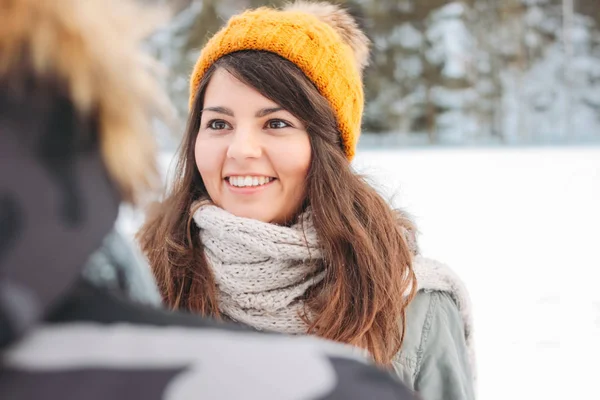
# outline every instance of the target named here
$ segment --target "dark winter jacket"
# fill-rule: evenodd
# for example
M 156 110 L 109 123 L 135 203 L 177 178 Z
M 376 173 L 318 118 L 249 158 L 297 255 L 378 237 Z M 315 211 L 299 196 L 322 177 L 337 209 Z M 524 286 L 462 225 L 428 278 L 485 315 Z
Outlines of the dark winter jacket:
M 384 399 L 411 399 L 411 393 L 389 374 L 375 369 L 343 346 L 312 338 L 295 338 L 251 332 L 234 325 L 225 325 L 191 315 L 172 313 L 130 301 L 117 290 L 98 287 L 81 278 L 66 297 L 50 312 L 43 323 L 4 350 L 0 370 L 0 397 L 4 399 L 25 400 L 49 397 L 63 400 L 78 399 L 182 399 L 193 398 L 216 399 Z

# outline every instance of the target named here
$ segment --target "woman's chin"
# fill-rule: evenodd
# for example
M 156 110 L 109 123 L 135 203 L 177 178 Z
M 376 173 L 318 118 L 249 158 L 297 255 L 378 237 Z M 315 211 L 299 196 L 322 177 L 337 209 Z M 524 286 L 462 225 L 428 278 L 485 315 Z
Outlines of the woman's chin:
M 238 217 L 256 220 L 261 222 L 270 223 L 274 220 L 273 215 L 269 215 L 270 213 L 265 213 L 264 207 L 259 207 L 262 209 L 258 209 L 254 207 L 223 207 L 225 211 L 229 212 L 229 213 Z
M 278 213 L 267 205 L 263 205 L 256 207 L 234 207 L 221 207 L 226 211 L 235 216 L 254 220 L 266 223 L 281 224 L 285 224 L 291 217 L 282 212 Z

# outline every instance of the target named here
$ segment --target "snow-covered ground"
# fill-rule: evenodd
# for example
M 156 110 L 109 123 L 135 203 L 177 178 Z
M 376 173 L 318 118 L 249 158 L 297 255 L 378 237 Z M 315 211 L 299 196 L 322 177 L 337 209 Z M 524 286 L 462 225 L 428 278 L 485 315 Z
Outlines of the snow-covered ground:
M 413 214 L 421 231 L 420 243 L 424 255 L 444 261 L 459 273 L 469 288 L 474 305 L 480 400 L 524 399 L 600 399 L 600 388 L 598 384 L 600 349 L 600 148 L 581 148 L 523 148 L 415 150 L 358 152 L 356 169 L 373 177 L 387 196 L 394 196 L 393 202 Z
M 600 147 L 509 148 L 415 149 L 359 152 L 355 164 L 358 171 L 368 175 L 390 201 L 413 214 L 421 232 L 420 243 L 423 254 L 446 262 L 462 277 L 470 290 L 474 308 L 478 365 L 479 398 L 483 400 L 528 399 L 600 399 L 600 387 L 597 383 L 600 352 Z M 130 232 L 137 223 L 124 213 L 120 228 Z M 163 160 L 167 166 L 169 156 Z

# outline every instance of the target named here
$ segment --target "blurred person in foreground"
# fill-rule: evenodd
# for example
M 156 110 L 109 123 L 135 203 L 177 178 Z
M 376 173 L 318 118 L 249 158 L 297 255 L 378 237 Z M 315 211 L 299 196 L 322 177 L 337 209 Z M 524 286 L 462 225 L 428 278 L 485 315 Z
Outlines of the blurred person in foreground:
M 272 334 L 263 334 L 189 315 L 170 313 L 129 300 L 121 289 L 97 285 L 81 273 L 97 264 L 112 265 L 117 271 L 124 259 L 117 254 L 119 245 L 112 233 L 120 202 L 139 202 L 157 180 L 150 124 L 166 97 L 158 87 L 138 51 L 138 41 L 153 28 L 145 11 L 124 0 L 0 0 L 0 219 L 0 399 L 169 399 L 212 398 L 235 399 L 409 399 L 411 394 L 389 374 L 371 366 L 345 346 L 313 338 L 293 338 Z
M 241 322 L 261 331 L 317 336 L 356 346 L 369 354 L 380 366 L 392 369 L 407 384 L 426 400 L 469 400 L 475 398 L 475 369 L 470 300 L 466 288 L 450 267 L 419 255 L 413 225 L 405 213 L 392 207 L 351 165 L 360 135 L 364 98 L 362 73 L 369 60 L 369 41 L 354 18 L 345 8 L 326 2 L 297 1 L 280 9 L 263 7 L 237 13 L 204 45 L 190 78 L 190 112 L 173 182 L 163 202 L 154 206 L 138 235 L 167 306 L 208 316 Z

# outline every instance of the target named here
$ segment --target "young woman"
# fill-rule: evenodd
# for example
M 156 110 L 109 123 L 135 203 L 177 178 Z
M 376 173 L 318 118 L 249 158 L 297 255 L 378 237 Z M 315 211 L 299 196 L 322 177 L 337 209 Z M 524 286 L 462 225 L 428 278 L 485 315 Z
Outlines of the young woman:
M 165 303 L 172 308 L 237 321 L 255 328 L 293 334 L 311 334 L 365 348 L 380 365 L 391 367 L 426 399 L 473 399 L 471 325 L 466 290 L 445 266 L 417 256 L 412 224 L 403 214 L 392 209 L 364 179 L 353 172 L 351 165 L 360 131 L 363 103 L 362 69 L 367 65 L 369 41 L 348 12 L 332 4 L 298 2 L 280 10 L 262 7 L 236 16 L 204 46 L 192 75 L 188 126 L 179 156 L 176 177 L 165 200 L 154 207 L 138 237 L 156 276 Z

